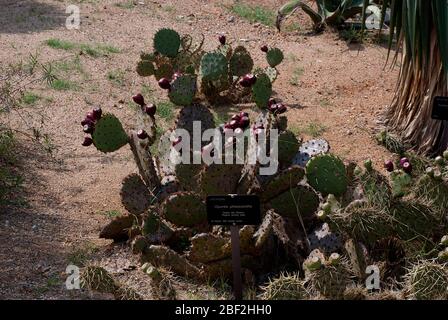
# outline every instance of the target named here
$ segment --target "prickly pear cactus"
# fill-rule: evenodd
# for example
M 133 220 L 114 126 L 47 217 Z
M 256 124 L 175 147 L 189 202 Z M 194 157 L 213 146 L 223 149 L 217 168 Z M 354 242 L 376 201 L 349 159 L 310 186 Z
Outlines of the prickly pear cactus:
M 272 84 L 270 80 L 269 76 L 264 73 L 257 75 L 257 80 L 255 84 L 253 85 L 252 90 L 253 98 L 257 106 L 262 109 L 266 109 L 268 105 L 268 102 L 272 94 Z
M 184 75 L 176 78 L 171 84 L 171 88 L 168 95 L 171 101 L 172 102 L 177 105 L 190 105 L 193 101 L 194 97 L 196 93 L 196 77 L 191 75 Z
M 202 79 L 206 81 L 215 81 L 220 79 L 227 74 L 228 70 L 228 62 L 226 58 L 222 53 L 216 52 L 206 53 L 202 58 L 201 63 L 201 71 Z
M 268 63 L 271 67 L 275 67 L 281 63 L 283 61 L 284 57 L 283 53 L 280 49 L 276 48 L 272 48 L 267 52 L 266 57 Z
M 348 182 L 345 165 L 339 158 L 332 155 L 318 155 L 309 161 L 306 166 L 306 174 L 308 181 L 312 187 L 324 194 L 342 195 L 347 189 Z
M 102 116 L 102 118 L 95 123 L 95 128 L 92 135 L 93 142 L 96 148 L 100 151 L 106 153 L 112 152 L 116 151 L 128 143 L 128 137 L 122 126 L 121 122 L 115 116 L 111 114 L 106 114 Z
M 171 29 L 161 29 L 155 34 L 154 39 L 154 47 L 157 52 L 168 57 L 172 58 L 176 57 L 179 51 L 181 44 L 181 38 L 179 34 L 175 31 Z

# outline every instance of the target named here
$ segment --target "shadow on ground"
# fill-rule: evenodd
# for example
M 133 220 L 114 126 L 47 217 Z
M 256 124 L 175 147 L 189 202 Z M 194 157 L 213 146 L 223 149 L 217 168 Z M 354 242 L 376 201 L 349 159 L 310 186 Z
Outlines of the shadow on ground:
M 56 29 L 65 26 L 65 21 L 68 16 L 62 6 L 57 6 L 36 0 L 1 0 L 0 9 L 0 33 L 7 33 L 11 34 L 18 33 L 32 33 L 47 30 Z

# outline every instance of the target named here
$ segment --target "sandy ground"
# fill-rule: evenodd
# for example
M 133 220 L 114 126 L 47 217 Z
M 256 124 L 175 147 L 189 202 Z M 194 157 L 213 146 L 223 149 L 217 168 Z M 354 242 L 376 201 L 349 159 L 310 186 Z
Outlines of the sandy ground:
M 330 31 L 317 35 L 310 33 L 311 29 L 307 18 L 300 15 L 301 30 L 283 34 L 277 33 L 275 29 L 248 22 L 236 16 L 224 7 L 234 1 L 208 1 L 194 0 L 172 1 L 150 0 L 132 2 L 120 0 L 78 0 L 66 1 L 36 0 L 1 0 L 0 21 L 0 63 L 5 64 L 25 59 L 32 53 L 39 53 L 39 59 L 43 62 L 64 58 L 69 60 L 78 55 L 83 71 L 71 71 L 64 75 L 79 84 L 77 90 L 57 91 L 41 85 L 30 89 L 44 98 L 36 103 L 45 106 L 46 119 L 45 127 L 56 147 L 52 158 L 25 145 L 21 150 L 22 166 L 26 180 L 26 195 L 29 206 L 0 212 L 0 299 L 22 299 L 97 298 L 85 292 L 65 290 L 65 267 L 76 253 L 104 265 L 122 281 L 136 288 L 147 298 L 151 297 L 144 279 L 136 267 L 138 263 L 125 246 L 98 239 L 98 233 L 109 218 L 103 213 L 113 210 L 124 211 L 119 198 L 119 187 L 122 179 L 130 173 L 137 172 L 130 150 L 125 148 L 111 155 L 104 155 L 91 148 L 80 147 L 83 136 L 79 123 L 86 112 L 96 105 L 119 116 L 126 125 L 132 124 L 134 110 L 128 106 L 131 95 L 141 90 L 143 84 L 152 86 L 154 99 L 163 100 L 165 95 L 152 81 L 138 77 L 134 70 L 140 52 L 151 49 L 153 35 L 160 27 L 171 27 L 184 34 L 188 33 L 199 40 L 202 32 L 206 39 L 206 48 L 216 47 L 218 33 L 225 33 L 232 43 L 244 42 L 261 65 L 263 57 L 258 48 L 263 44 L 280 47 L 285 53 L 286 59 L 280 67 L 280 77 L 274 86 L 277 96 L 290 106 L 288 113 L 289 126 L 304 138 L 316 133 L 329 141 L 333 152 L 347 160 L 360 162 L 369 158 L 380 164 L 389 154 L 372 139 L 378 116 L 391 99 L 397 72 L 383 69 L 388 51 L 379 45 L 349 45 L 336 34 Z M 108 44 L 119 49 L 120 53 L 112 53 L 95 58 L 85 54 L 79 56 L 77 49 L 67 51 L 50 48 L 45 43 L 51 37 L 78 43 Z M 65 29 L 66 9 L 67 4 L 77 4 L 81 9 L 81 27 L 78 31 Z M 203 289 L 192 289 L 179 280 L 179 298 L 213 298 L 218 296 Z M 265 5 L 269 8 L 276 8 L 282 1 L 245 1 Z M 119 82 L 108 79 L 110 71 L 117 71 L 120 75 Z M 296 85 L 290 84 L 295 71 L 296 76 Z

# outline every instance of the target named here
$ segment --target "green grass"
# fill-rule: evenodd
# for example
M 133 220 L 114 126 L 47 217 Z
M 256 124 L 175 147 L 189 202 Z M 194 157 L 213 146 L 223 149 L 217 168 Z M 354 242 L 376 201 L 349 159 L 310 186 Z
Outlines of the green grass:
M 134 1 L 128 1 L 124 2 L 120 2 L 115 4 L 115 6 L 123 9 L 133 9 L 135 6 Z
M 174 113 L 175 105 L 169 101 L 162 101 L 158 103 L 157 108 L 157 114 L 166 121 L 171 121 L 174 117 Z
M 22 100 L 23 103 L 27 105 L 33 105 L 41 99 L 42 98 L 38 95 L 32 92 L 27 91 L 27 92 L 24 93 L 21 100 Z
M 310 136 L 314 138 L 318 138 L 318 137 L 322 136 L 322 134 L 326 132 L 327 128 L 323 125 L 317 122 L 310 122 L 310 123 L 305 126 L 306 127 L 291 126 L 291 128 L 292 132 L 296 134 L 298 136 L 305 134 Z
M 276 18 L 276 13 L 273 11 L 261 6 L 253 6 L 246 4 L 238 3 L 233 5 L 230 9 L 234 14 L 253 23 L 257 22 L 267 26 L 274 26 Z
M 304 73 L 304 68 L 300 67 L 296 67 L 294 70 L 289 82 L 290 82 L 291 85 L 296 86 L 299 84 L 299 79 Z
M 101 213 L 103 214 L 107 217 L 111 219 L 117 217 L 121 215 L 121 212 L 117 210 L 111 210 L 107 211 Z
M 75 71 L 81 74 L 85 73 L 81 60 L 79 56 L 77 56 L 72 59 L 63 60 L 59 61 L 53 63 L 53 68 L 56 70 L 64 72 L 70 72 Z
M 54 49 L 65 50 L 71 50 L 75 48 L 76 48 L 76 44 L 72 42 L 64 40 L 52 38 L 47 40 L 46 41 L 45 43 L 50 47 Z
M 86 242 L 73 247 L 72 251 L 68 253 L 67 258 L 68 262 L 79 267 L 81 267 L 85 266 L 87 262 L 91 259 L 92 255 L 98 251 L 99 249 L 93 243 L 89 242 Z
M 125 72 L 122 70 L 112 70 L 107 73 L 107 77 L 109 81 L 117 85 L 122 86 L 125 84 Z
M 112 54 L 120 53 L 120 49 L 108 44 L 94 43 L 77 43 L 59 39 L 53 38 L 45 41 L 48 46 L 54 49 L 70 51 L 75 50 L 80 50 L 86 54 L 93 57 L 99 57 L 106 56 Z
M 51 83 L 50 87 L 55 90 L 62 91 L 69 91 L 67 90 L 75 91 L 79 89 L 79 85 L 76 83 L 72 81 L 63 79 L 56 79 Z

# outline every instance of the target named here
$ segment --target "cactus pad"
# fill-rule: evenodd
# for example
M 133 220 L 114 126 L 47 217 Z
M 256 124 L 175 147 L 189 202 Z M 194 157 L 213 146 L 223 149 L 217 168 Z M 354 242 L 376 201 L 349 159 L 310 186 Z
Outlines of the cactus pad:
M 268 76 L 264 73 L 257 75 L 257 79 L 256 83 L 252 86 L 253 99 L 257 106 L 262 109 L 266 109 L 268 105 L 268 102 L 272 94 L 272 84 Z
M 226 57 L 222 53 L 216 52 L 211 52 L 203 55 L 200 67 L 203 80 L 212 81 L 219 80 L 223 76 L 227 74 L 228 70 L 228 65 Z
M 154 35 L 154 49 L 161 54 L 166 56 L 170 58 L 173 58 L 177 56 L 181 43 L 181 39 L 179 34 L 175 31 L 171 29 L 161 29 Z
M 394 197 L 401 197 L 407 194 L 410 188 L 412 183 L 412 179 L 410 175 L 401 170 L 397 170 L 397 171 L 392 172 L 390 176 L 392 184 L 392 193 Z
M 278 160 L 281 166 L 286 166 L 290 165 L 293 159 L 300 147 L 300 143 L 293 132 L 289 131 L 285 131 L 280 133 L 278 137 Z
M 119 149 L 128 143 L 128 136 L 124 130 L 122 125 L 120 121 L 114 115 L 110 114 L 106 114 L 95 124 L 95 130 L 92 135 L 93 142 L 96 148 L 100 151 L 106 153 L 115 151 Z
M 199 164 L 183 164 L 181 163 L 176 165 L 175 169 L 175 173 L 180 185 L 184 190 L 189 191 L 196 191 L 198 188 L 198 184 L 197 182 L 200 176 L 201 171 L 203 166 Z
M 186 106 L 181 109 L 176 120 L 176 128 L 180 129 L 184 129 L 189 132 L 191 137 L 193 136 L 193 122 L 198 120 L 201 124 L 201 134 L 208 129 L 215 128 L 214 117 L 208 108 L 202 105 L 192 105 L 190 106 Z
M 147 239 L 147 243 L 152 244 L 165 242 L 173 235 L 173 230 L 155 214 L 151 211 L 144 220 L 142 227 L 142 235 Z
M 147 187 L 138 174 L 132 174 L 124 178 L 120 194 L 121 195 L 122 203 L 126 210 L 133 214 L 137 215 L 142 213 L 148 209 L 150 205 L 151 201 L 151 196 L 149 192 Z
M 278 76 L 278 72 L 277 69 L 271 67 L 267 67 L 264 71 L 264 72 L 269 78 L 272 84 L 273 83 L 276 81 L 276 80 Z
M 103 293 L 112 293 L 116 290 L 117 286 L 113 277 L 108 271 L 101 267 L 92 265 L 93 266 L 87 266 L 82 272 L 80 278 L 80 284 L 82 288 L 93 290 Z
M 174 70 L 172 65 L 168 64 L 162 64 L 157 67 L 158 68 L 154 71 L 154 75 L 157 80 L 159 80 L 162 78 L 164 78 L 171 79 L 174 73 Z
M 201 199 L 195 194 L 190 192 L 179 192 L 170 195 L 164 202 L 162 206 L 162 214 L 165 219 L 169 221 L 178 226 L 182 226 L 189 227 L 205 222 L 207 217 L 205 205 Z
M 283 52 L 279 49 L 277 48 L 272 48 L 267 52 L 266 57 L 267 61 L 270 66 L 274 68 L 282 62 L 284 58 Z
M 288 190 L 296 186 L 303 178 L 305 174 L 304 170 L 297 166 L 293 166 L 281 172 L 266 184 L 263 188 L 263 192 L 261 197 L 263 200 L 267 200 L 271 199 Z
M 310 187 L 306 185 L 298 185 L 296 187 L 286 191 L 280 195 L 270 201 L 271 207 L 280 215 L 286 217 L 295 218 L 299 218 L 299 214 L 304 219 L 309 218 L 315 213 L 319 206 L 319 198 L 316 192 Z
M 283 273 L 275 278 L 270 280 L 268 284 L 262 288 L 263 292 L 261 295 L 261 299 L 266 300 L 303 300 L 308 298 L 309 294 L 304 284 L 304 281 L 300 279 L 299 274 L 293 274 Z
M 201 190 L 203 195 L 224 195 L 231 194 L 235 193 L 241 176 L 242 165 L 232 164 L 211 164 L 210 166 L 206 166 L 201 173 L 200 184 Z
M 138 62 L 137 66 L 136 71 L 139 76 L 146 77 L 151 76 L 154 74 L 155 70 L 154 66 L 152 62 L 147 60 L 142 60 Z
M 189 105 L 191 104 L 196 93 L 196 77 L 191 75 L 184 75 L 175 79 L 171 84 L 171 89 L 168 94 L 171 101 L 172 102 L 177 105 Z
M 347 190 L 348 180 L 344 163 L 338 157 L 327 154 L 325 155 L 319 155 L 311 159 L 306 166 L 306 174 L 309 184 L 318 191 L 324 194 L 342 195 Z
M 448 275 L 446 266 L 427 261 L 423 261 L 415 265 L 406 276 L 406 283 L 411 294 L 415 299 L 422 300 L 444 300 L 448 299 Z
M 309 160 L 313 157 L 321 154 L 325 154 L 329 152 L 330 148 L 328 141 L 321 139 L 315 139 L 304 142 L 300 147 L 299 152 L 295 156 L 292 163 L 300 166 L 305 167 Z
M 254 63 L 249 53 L 244 46 L 240 46 L 235 49 L 233 54 L 230 60 L 230 71 L 233 76 L 237 76 L 238 77 L 242 76 L 251 72 L 254 65 Z

